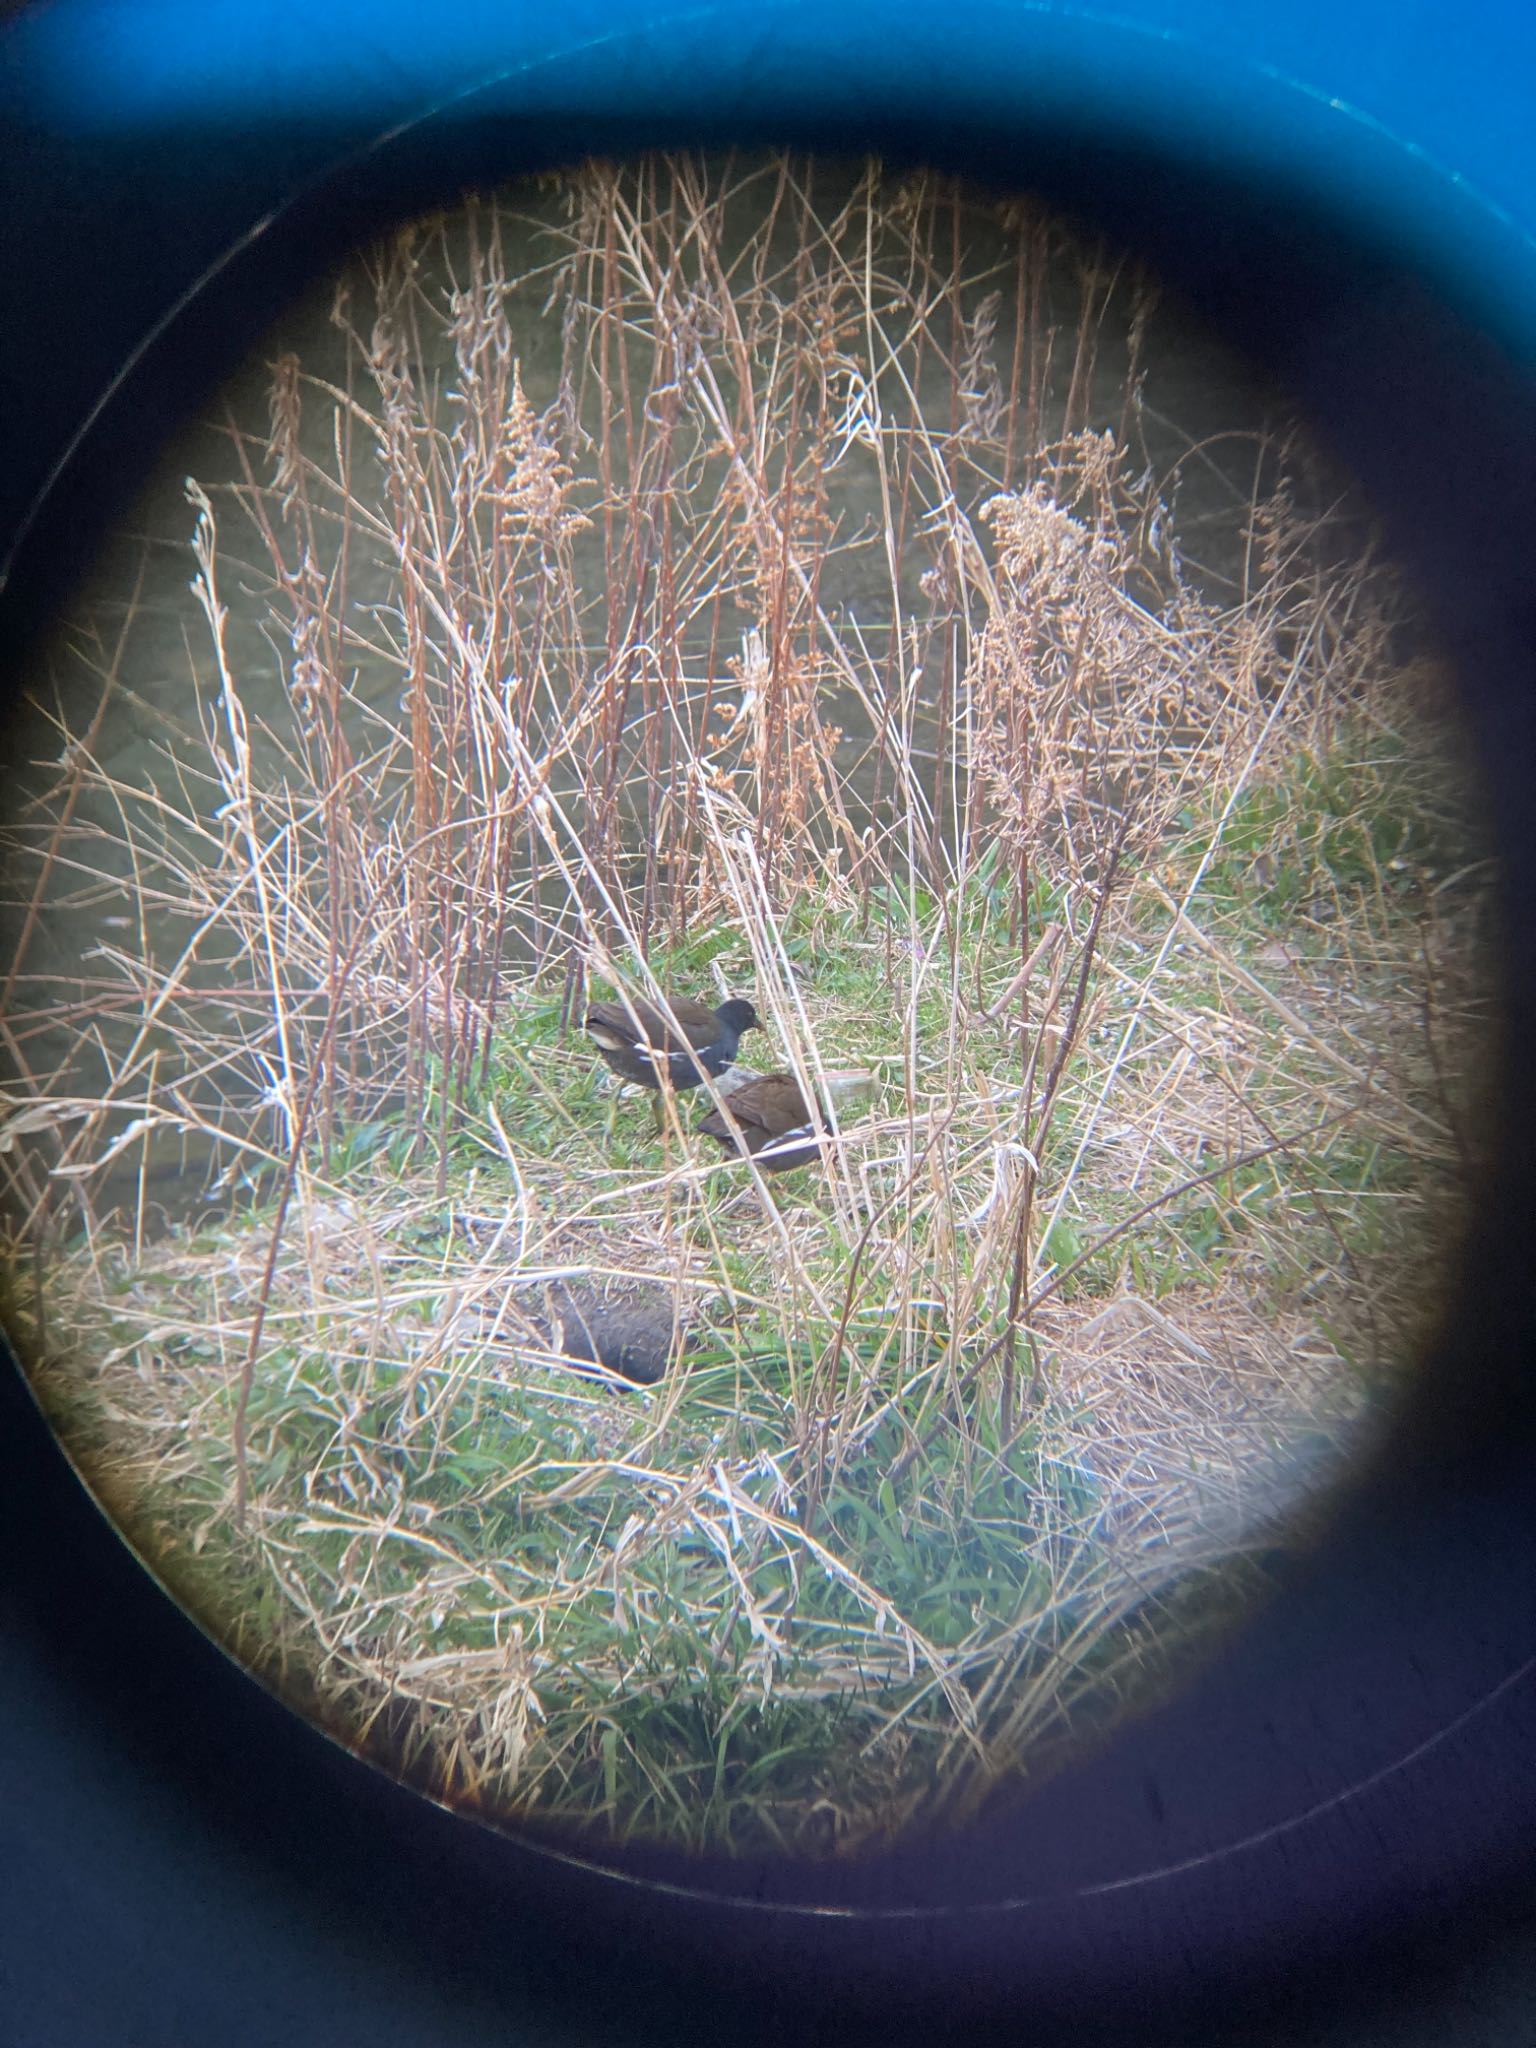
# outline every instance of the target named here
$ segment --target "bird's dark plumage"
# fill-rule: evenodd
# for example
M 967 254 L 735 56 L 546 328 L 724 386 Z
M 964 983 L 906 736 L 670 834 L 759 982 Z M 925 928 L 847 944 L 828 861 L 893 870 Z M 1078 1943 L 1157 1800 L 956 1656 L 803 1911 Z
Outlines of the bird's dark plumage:
M 743 1146 L 764 1170 L 779 1171 L 809 1163 L 819 1155 L 825 1124 L 813 1115 L 797 1080 L 788 1072 L 778 1072 L 746 1083 L 726 1097 L 729 1119 L 724 1109 L 715 1109 L 698 1123 L 697 1130 L 716 1139 L 729 1152 L 739 1152 Z
M 658 1008 L 643 1002 L 597 1002 L 589 1006 L 584 1028 L 608 1066 L 623 1079 L 654 1090 L 665 1080 L 677 1091 L 700 1086 L 706 1075 L 717 1076 L 736 1060 L 741 1034 L 760 1025 L 751 1003 L 735 998 L 713 1010 L 691 999 L 667 998 L 676 1029 Z

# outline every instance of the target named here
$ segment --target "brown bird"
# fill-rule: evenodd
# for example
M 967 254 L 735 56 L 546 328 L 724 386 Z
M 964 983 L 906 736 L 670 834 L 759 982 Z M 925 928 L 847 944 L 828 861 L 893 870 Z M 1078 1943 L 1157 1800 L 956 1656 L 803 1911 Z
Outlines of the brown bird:
M 698 1087 L 707 1075 L 716 1077 L 736 1060 L 741 1034 L 760 1025 L 751 1003 L 733 998 L 713 1011 L 693 999 L 667 998 L 676 1029 L 659 1009 L 641 1001 L 592 1003 L 587 1011 L 585 1028 L 604 1061 L 621 1079 L 658 1091 L 664 1079 L 675 1091 Z
M 814 1113 L 794 1075 L 783 1070 L 746 1083 L 726 1096 L 724 1108 L 715 1109 L 698 1123 L 697 1130 L 717 1140 L 727 1152 L 749 1152 L 764 1171 L 783 1171 L 809 1163 L 819 1156 L 828 1126 L 819 1104 Z M 869 1095 L 873 1078 L 863 1073 L 830 1073 L 825 1076 L 827 1094 L 840 1105 Z

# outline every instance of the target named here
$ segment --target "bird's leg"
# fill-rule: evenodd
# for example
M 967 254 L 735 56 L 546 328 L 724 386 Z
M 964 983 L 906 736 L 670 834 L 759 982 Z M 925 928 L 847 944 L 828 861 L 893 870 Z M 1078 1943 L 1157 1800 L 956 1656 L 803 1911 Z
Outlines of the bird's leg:
M 723 1215 L 745 1214 L 762 1209 L 763 1213 L 772 1216 L 772 1199 L 765 1185 L 760 1189 L 749 1176 L 748 1182 L 722 1203 L 719 1213 Z
M 618 1102 L 623 1089 L 615 1075 L 609 1089 L 604 1141 L 605 1151 L 611 1153 L 615 1133 Z

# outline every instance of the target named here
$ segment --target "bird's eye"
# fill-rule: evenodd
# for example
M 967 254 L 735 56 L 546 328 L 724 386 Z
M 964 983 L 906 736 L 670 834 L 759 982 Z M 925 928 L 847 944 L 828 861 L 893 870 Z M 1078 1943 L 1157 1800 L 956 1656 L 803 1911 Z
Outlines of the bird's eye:
M 418 1786 L 511 1822 L 706 1849 L 824 1855 L 967 1819 L 1167 1680 L 1271 1588 L 1282 1556 L 1393 1412 L 1454 1269 L 1482 1160 L 1494 877 L 1445 658 L 1360 495 L 1293 414 L 1131 257 L 1025 198 L 1002 201 L 945 177 L 766 156 L 594 165 L 479 197 L 376 242 L 277 323 L 125 521 L 28 688 L 12 742 L 3 1139 L 12 1324 L 38 1393 L 92 1485 L 167 1582 L 273 1687 Z

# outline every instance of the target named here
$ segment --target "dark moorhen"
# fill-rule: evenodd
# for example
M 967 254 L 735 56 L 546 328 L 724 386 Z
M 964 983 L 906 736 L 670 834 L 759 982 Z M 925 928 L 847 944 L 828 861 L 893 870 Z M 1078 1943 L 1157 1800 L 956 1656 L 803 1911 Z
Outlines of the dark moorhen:
M 640 1001 L 592 1003 L 586 1015 L 585 1028 L 604 1061 L 620 1078 L 655 1091 L 666 1081 L 675 1091 L 698 1087 L 706 1075 L 718 1076 L 736 1060 L 741 1034 L 760 1025 L 751 1003 L 733 998 L 714 1010 L 690 999 L 668 997 L 675 1028 L 658 1008 Z
M 784 1171 L 816 1160 L 827 1132 L 824 1118 L 813 1113 L 794 1075 L 783 1070 L 746 1083 L 725 1097 L 726 1108 L 714 1110 L 700 1121 L 696 1129 L 717 1140 L 728 1153 L 746 1149 L 764 1171 Z M 873 1078 L 863 1073 L 826 1075 L 827 1093 L 840 1105 L 867 1097 Z

